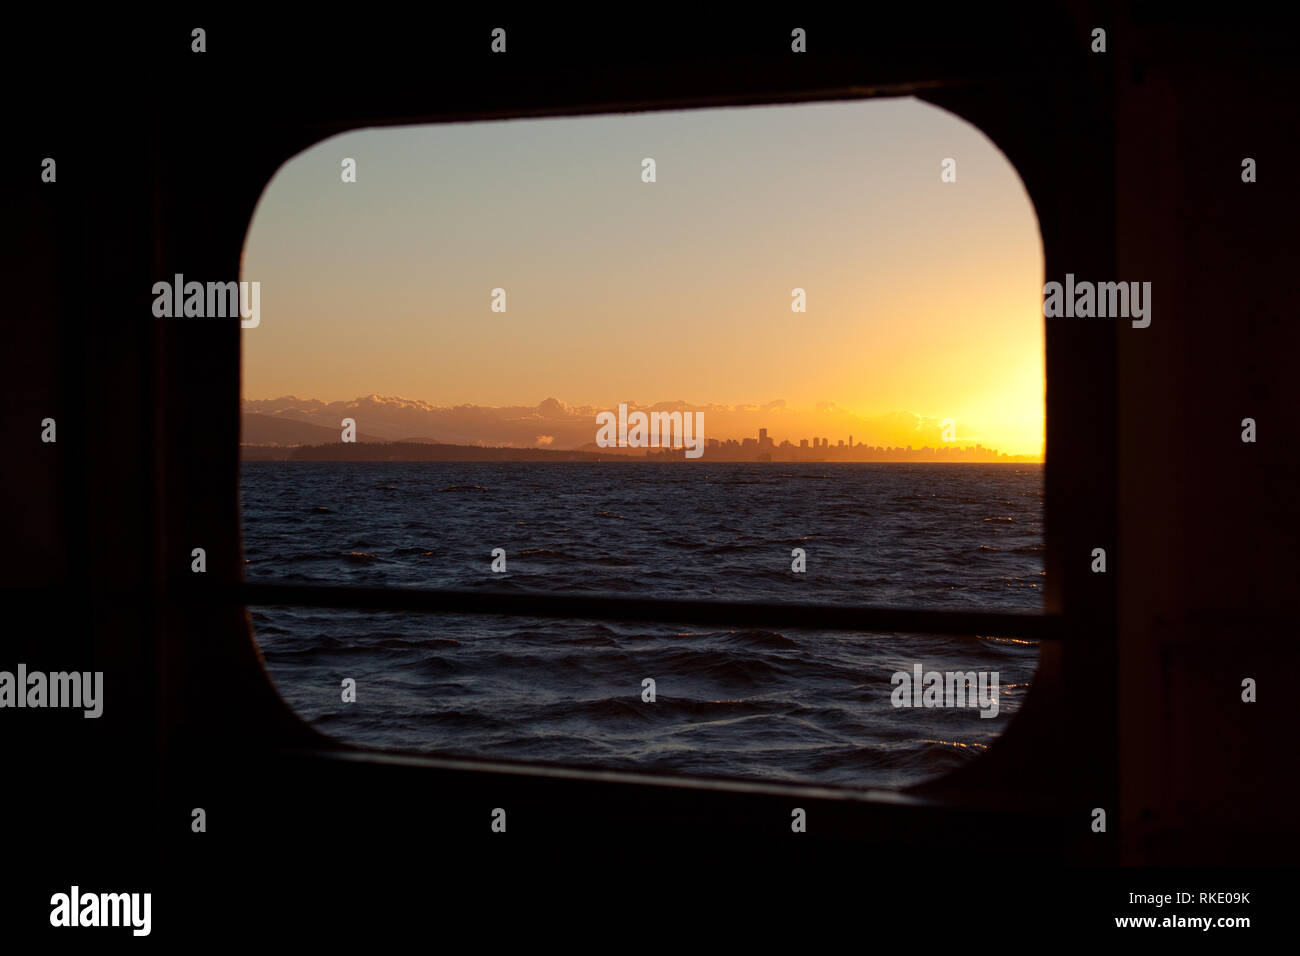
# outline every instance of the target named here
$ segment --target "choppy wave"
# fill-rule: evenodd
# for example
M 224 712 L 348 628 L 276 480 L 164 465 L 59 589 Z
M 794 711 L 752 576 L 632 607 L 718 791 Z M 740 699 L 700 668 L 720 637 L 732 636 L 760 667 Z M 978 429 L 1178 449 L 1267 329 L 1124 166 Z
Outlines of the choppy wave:
M 1043 570 L 1041 468 L 937 465 L 790 466 L 719 464 L 699 470 L 629 464 L 266 463 L 242 466 L 247 577 L 327 585 L 438 587 L 504 591 L 1039 611 Z M 1038 650 L 1035 643 L 1016 639 L 829 633 L 787 628 L 732 628 L 520 619 L 301 608 L 254 608 L 252 620 L 269 672 L 289 704 L 326 733 L 368 746 L 679 773 L 878 786 L 903 785 L 973 760 L 999 734 L 1029 691 Z M 918 662 L 928 669 L 998 670 L 999 718 L 981 719 L 976 711 L 894 708 L 891 675 Z M 349 675 L 359 681 L 357 703 L 341 703 L 338 682 Z M 491 571 L 494 548 L 507 552 L 506 574 Z M 805 549 L 807 571 L 791 571 L 794 548 Z M 646 678 L 654 679 L 655 702 L 644 700 Z

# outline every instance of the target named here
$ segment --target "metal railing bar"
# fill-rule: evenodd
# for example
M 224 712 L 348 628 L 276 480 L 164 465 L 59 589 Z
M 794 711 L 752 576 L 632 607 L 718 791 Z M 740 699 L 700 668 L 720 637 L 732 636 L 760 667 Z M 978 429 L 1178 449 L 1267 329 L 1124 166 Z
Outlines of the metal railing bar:
M 247 606 L 286 606 L 365 609 L 427 613 L 670 623 L 839 631 L 890 632 L 960 636 L 990 636 L 1039 640 L 1062 640 L 1066 632 L 1062 615 L 992 612 L 972 610 L 930 610 L 863 606 L 684 599 L 653 599 L 616 596 L 512 591 L 324 586 L 266 582 L 245 582 L 220 596 L 205 588 L 182 591 L 185 596 L 223 599 Z

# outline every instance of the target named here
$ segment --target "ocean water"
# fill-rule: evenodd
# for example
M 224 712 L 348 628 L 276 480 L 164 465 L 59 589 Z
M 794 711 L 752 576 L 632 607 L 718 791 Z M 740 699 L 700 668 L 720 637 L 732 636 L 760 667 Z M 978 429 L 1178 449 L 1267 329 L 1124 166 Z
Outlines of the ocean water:
M 1040 465 L 689 463 L 340 463 L 244 462 L 241 487 L 248 579 L 336 585 L 469 588 L 729 600 L 809 601 L 939 609 L 1040 612 L 1043 586 L 1042 470 Z M 663 773 L 885 787 L 915 783 L 977 757 L 1014 717 L 1034 676 L 1037 644 L 988 634 L 977 639 L 922 635 L 550 620 L 301 608 L 253 607 L 255 633 L 272 680 L 289 705 L 324 734 L 369 747 Z M 894 708 L 891 674 L 922 669 L 999 672 L 998 716 L 982 718 L 978 708 Z M 491 573 L 492 549 L 506 549 L 507 572 Z M 806 549 L 807 573 L 791 572 L 793 548 Z M 357 681 L 357 702 L 341 701 L 342 679 Z M 642 702 L 642 679 L 655 679 L 656 702 Z

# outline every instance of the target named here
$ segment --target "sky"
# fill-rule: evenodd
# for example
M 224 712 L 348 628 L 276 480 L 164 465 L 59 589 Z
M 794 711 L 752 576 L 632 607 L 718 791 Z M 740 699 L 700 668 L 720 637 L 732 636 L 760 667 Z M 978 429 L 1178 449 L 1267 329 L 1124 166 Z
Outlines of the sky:
M 330 137 L 287 161 L 265 187 L 246 236 L 241 279 L 260 282 L 260 325 L 242 331 L 244 399 L 295 396 L 335 403 L 377 393 L 443 406 L 535 406 L 547 399 L 596 408 L 678 402 L 694 408 L 781 405 L 784 417 L 769 427 L 775 440 L 840 434 L 860 419 L 858 442 L 894 444 L 886 424 L 911 415 L 930 422 L 953 418 L 958 439 L 1015 454 L 1042 455 L 1044 422 L 1043 255 L 1037 220 L 1019 175 L 983 132 L 950 113 L 911 98 L 366 129 Z M 957 182 L 941 183 L 941 163 L 955 158 Z M 356 183 L 342 182 L 342 159 L 356 160 Z M 790 310 L 795 287 L 806 290 L 807 312 Z M 506 312 L 491 312 L 492 289 L 506 292 Z M 642 159 L 655 159 L 656 182 L 642 182 Z

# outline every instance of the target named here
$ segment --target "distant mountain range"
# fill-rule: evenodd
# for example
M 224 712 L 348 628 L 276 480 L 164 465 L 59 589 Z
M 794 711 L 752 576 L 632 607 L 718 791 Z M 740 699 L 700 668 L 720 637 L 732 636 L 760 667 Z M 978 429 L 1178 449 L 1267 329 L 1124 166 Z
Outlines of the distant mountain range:
M 241 417 L 241 444 L 277 446 L 290 446 L 328 443 L 340 441 L 341 427 L 330 427 L 292 419 L 245 411 Z M 359 431 L 357 437 L 358 442 L 379 442 L 385 439 Z
M 436 406 L 426 402 L 374 394 L 349 401 L 330 402 L 289 396 L 273 399 L 243 401 L 243 443 L 319 443 L 339 440 L 344 417 L 356 421 L 358 442 L 395 441 L 412 443 L 485 444 L 520 447 L 570 447 L 593 440 L 594 434 L 594 411 L 572 409 L 553 398 L 532 407 Z

